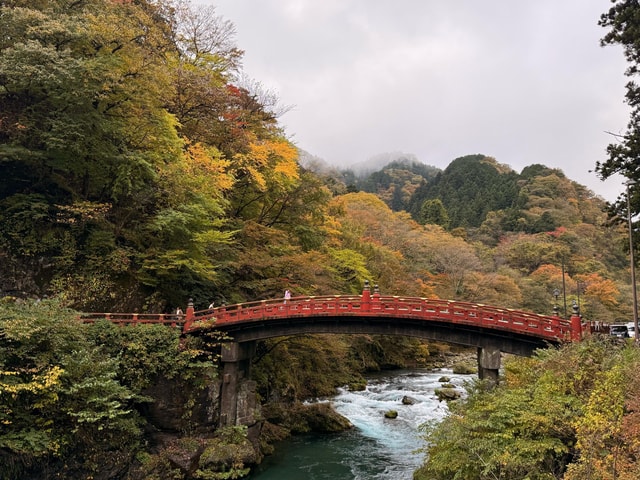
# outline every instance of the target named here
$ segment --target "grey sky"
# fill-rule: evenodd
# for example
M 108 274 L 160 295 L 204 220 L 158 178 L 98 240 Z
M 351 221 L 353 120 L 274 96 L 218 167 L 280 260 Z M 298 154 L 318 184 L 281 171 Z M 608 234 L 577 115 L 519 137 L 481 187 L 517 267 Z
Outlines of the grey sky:
M 610 0 L 458 0 L 207 0 L 217 13 L 235 24 L 237 45 L 244 50 L 244 72 L 278 95 L 282 104 L 294 107 L 279 120 L 294 144 L 333 165 L 346 166 L 386 152 L 402 152 L 415 155 L 421 162 L 443 168 L 460 155 L 483 153 L 518 170 L 535 162 L 562 169 L 566 175 L 610 201 L 623 189 L 620 177 L 602 183 L 590 170 L 606 156 L 605 148 L 614 138 L 605 132 L 624 133 L 630 112 L 624 101 L 626 64 L 620 47 L 600 47 L 599 40 L 607 31 L 597 25 L 600 15 L 610 7 Z

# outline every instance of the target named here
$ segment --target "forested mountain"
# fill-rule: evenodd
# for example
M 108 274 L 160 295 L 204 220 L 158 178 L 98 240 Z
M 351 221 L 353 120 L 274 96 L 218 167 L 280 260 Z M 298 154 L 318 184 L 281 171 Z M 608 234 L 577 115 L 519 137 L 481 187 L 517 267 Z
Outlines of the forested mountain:
M 420 209 L 425 200 L 441 199 L 451 221 L 451 227 L 479 227 L 490 211 L 499 211 L 513 208 L 517 202 L 519 189 L 517 183 L 517 174 L 510 169 L 498 165 L 494 159 L 480 155 L 474 155 L 456 159 L 440 174 L 430 183 L 425 184 L 411 199 L 412 211 L 419 216 Z
M 520 174 L 512 170 L 510 166 L 498 163 L 494 158 L 483 155 L 470 155 L 454 159 L 444 171 L 417 162 L 395 161 L 375 172 L 369 173 L 353 180 L 351 170 L 342 172 L 346 181 L 350 181 L 361 190 L 377 194 L 394 211 L 406 210 L 419 223 L 437 223 L 450 229 L 461 228 L 476 230 L 490 217 L 494 227 L 502 231 L 536 233 L 553 230 L 559 226 L 576 221 L 581 216 L 576 210 L 572 211 L 566 200 L 573 198 L 576 205 L 588 199 L 598 210 L 603 207 L 602 202 L 594 198 L 593 192 L 566 178 L 562 171 L 539 165 L 526 166 Z M 433 215 L 434 204 L 443 209 L 439 214 L 443 220 L 439 222 Z M 495 216 L 500 218 L 499 225 L 495 224 Z M 595 221 L 593 215 L 588 221 Z
M 366 192 L 374 193 L 381 198 L 395 211 L 406 210 L 417 190 L 423 182 L 428 181 L 435 177 L 439 170 L 416 161 L 412 161 L 402 158 L 391 162 L 382 169 L 372 173 L 354 182 L 355 186 Z

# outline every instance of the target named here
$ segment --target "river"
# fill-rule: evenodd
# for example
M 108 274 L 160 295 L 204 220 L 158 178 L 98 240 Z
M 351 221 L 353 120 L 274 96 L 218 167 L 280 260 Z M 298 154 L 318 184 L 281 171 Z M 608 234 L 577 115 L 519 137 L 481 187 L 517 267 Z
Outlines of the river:
M 255 480 L 410 480 L 414 471 L 422 464 L 423 455 L 414 451 L 423 445 L 418 432 L 418 426 L 428 420 L 441 418 L 447 413 L 447 403 L 439 401 L 433 390 L 441 386 L 440 378 L 446 376 L 462 391 L 466 382 L 472 379 L 474 375 L 454 375 L 451 370 L 444 369 L 436 371 L 416 370 L 393 371 L 368 377 L 368 386 L 364 391 L 354 392 L 343 390 L 330 399 L 335 409 L 351 421 L 356 428 L 340 434 L 296 436 L 276 445 L 276 453 L 268 457 L 249 478 Z M 398 411 L 397 419 L 385 419 L 384 414 L 388 410 Z M 402 405 L 402 399 L 405 395 L 415 399 L 416 403 L 412 405 Z

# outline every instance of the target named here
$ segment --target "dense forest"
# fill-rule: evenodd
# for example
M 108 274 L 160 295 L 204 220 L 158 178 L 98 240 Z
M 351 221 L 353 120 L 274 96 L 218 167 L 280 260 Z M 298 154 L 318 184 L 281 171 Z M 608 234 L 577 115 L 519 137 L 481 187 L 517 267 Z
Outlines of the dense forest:
M 535 163 L 516 173 L 505 160 L 478 153 L 453 159 L 443 171 L 413 158 L 395 158 L 382 168 L 367 172 L 342 171 L 311 158 L 290 140 L 277 120 L 284 111 L 275 95 L 242 74 L 242 52 L 235 44 L 233 24 L 217 15 L 214 8 L 180 1 L 50 0 L 0 0 L 0 460 L 13 468 L 4 478 L 13 478 L 43 459 L 61 458 L 82 447 L 87 453 L 79 471 L 87 471 L 94 457 L 127 445 L 133 452 L 140 448 L 144 422 L 137 406 L 149 402 L 146 391 L 153 376 L 175 377 L 177 366 L 197 378 L 212 376 L 210 354 L 202 344 L 185 345 L 174 333 L 151 331 L 132 338 L 105 325 L 79 327 L 73 320 L 76 311 L 170 312 L 193 298 L 197 307 L 278 297 L 288 288 L 296 295 L 360 293 L 364 280 L 376 282 L 383 293 L 463 300 L 551 314 L 555 305 L 578 303 L 585 321 L 629 321 L 632 317 L 626 198 L 609 205 L 559 170 Z M 387 339 L 317 339 L 301 346 L 289 345 L 286 352 L 313 352 L 318 363 L 331 351 L 341 353 L 316 371 L 325 372 L 338 362 L 345 367 L 330 381 L 305 382 L 271 370 L 268 355 L 257 377 L 282 376 L 281 391 L 289 388 L 293 400 L 330 392 L 337 382 L 359 381 L 365 369 L 400 365 L 408 358 L 429 355 L 426 346 L 407 340 L 399 349 Z M 609 158 L 595 167 L 602 179 L 617 173 L 638 181 L 636 112 L 625 135 L 609 148 Z M 639 41 L 630 29 L 639 10 L 633 1 L 617 2 L 600 22 L 611 30 L 602 43 L 621 44 L 633 63 Z M 634 213 L 640 209 L 640 190 L 634 189 L 629 200 Z M 631 81 L 627 101 L 636 106 L 638 91 Z M 279 394 L 262 389 L 263 401 Z

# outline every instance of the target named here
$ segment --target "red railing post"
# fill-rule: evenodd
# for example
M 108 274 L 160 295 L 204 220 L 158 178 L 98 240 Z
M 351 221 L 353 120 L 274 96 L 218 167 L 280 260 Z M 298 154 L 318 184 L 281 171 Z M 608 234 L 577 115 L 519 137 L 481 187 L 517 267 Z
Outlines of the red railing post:
M 190 298 L 186 309 L 185 319 L 183 327 L 183 332 L 188 332 L 190 329 L 192 324 L 193 324 L 195 316 L 194 314 L 195 312 L 194 308 L 193 299 Z
M 362 294 L 361 303 L 362 303 L 361 308 L 364 311 L 369 311 L 371 307 L 371 294 L 370 290 L 369 281 L 365 280 Z
M 380 310 L 381 309 L 380 300 L 380 295 L 379 288 L 377 284 L 375 284 L 374 287 L 374 292 L 372 296 L 372 299 L 373 303 L 372 308 L 376 310 Z

